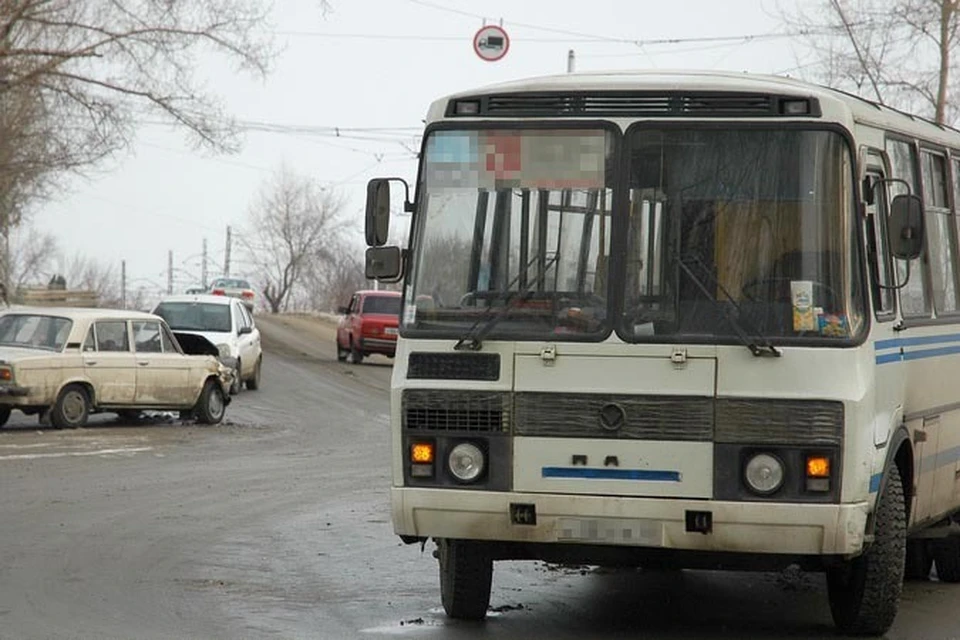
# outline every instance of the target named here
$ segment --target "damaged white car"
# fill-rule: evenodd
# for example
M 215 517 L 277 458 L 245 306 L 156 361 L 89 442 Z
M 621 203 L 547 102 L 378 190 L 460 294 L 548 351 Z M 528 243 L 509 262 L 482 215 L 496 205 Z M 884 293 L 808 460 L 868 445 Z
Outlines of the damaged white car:
M 144 410 L 178 411 L 203 423 L 216 424 L 223 419 L 233 379 L 232 370 L 210 355 L 194 355 L 185 352 L 162 318 L 142 312 L 104 309 L 77 309 L 17 308 L 0 314 L 0 427 L 7 422 L 14 408 L 59 428 L 76 428 L 84 425 L 91 413 L 113 412 L 123 416 L 133 416 Z M 200 347 L 192 352 L 201 354 L 205 351 Z

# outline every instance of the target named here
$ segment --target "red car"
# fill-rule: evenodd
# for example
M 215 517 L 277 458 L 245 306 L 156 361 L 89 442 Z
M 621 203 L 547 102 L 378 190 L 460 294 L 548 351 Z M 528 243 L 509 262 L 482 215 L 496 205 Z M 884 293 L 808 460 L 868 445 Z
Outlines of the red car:
M 378 353 L 392 358 L 395 354 L 401 304 L 401 293 L 393 291 L 360 290 L 354 294 L 349 305 L 338 309 L 343 316 L 339 323 L 337 331 L 337 357 L 339 361 L 346 361 L 348 357 L 353 364 L 358 364 L 368 355 Z

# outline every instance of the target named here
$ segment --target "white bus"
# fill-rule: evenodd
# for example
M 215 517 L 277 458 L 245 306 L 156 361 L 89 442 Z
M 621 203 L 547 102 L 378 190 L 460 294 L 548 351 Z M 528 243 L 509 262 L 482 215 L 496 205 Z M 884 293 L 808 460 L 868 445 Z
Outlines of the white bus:
M 834 90 L 779 77 L 724 73 L 632 72 L 545 77 L 479 89 L 436 100 L 429 109 L 415 194 L 404 197 L 413 217 L 408 248 L 386 247 L 392 177 L 369 182 L 367 209 L 367 277 L 403 279 L 404 302 L 392 386 L 392 521 L 406 543 L 436 540 L 443 607 L 454 618 L 481 619 L 489 606 L 493 561 L 521 559 L 638 567 L 778 569 L 792 564 L 826 573 L 830 606 L 836 625 L 847 633 L 882 634 L 894 621 L 904 577 L 960 581 L 960 316 L 957 213 L 960 206 L 960 132 Z

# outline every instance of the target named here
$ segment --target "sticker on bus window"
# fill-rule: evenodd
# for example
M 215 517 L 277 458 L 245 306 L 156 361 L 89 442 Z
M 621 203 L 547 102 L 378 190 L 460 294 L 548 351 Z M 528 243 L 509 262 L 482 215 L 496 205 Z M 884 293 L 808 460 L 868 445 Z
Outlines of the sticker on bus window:
M 813 282 L 808 280 L 796 280 L 791 282 L 791 292 L 793 312 L 793 328 L 795 332 L 806 331 L 818 330 L 817 322 L 813 300 Z

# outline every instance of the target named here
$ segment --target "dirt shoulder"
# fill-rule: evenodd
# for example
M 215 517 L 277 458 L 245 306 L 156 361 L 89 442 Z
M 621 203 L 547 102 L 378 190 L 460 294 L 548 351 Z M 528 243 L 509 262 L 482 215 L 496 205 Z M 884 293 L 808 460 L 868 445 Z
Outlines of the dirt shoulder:
M 254 318 L 260 329 L 266 347 L 278 348 L 284 351 L 294 350 L 300 355 L 324 359 L 334 359 L 337 321 L 338 317 L 333 315 L 295 314 L 259 314 Z

